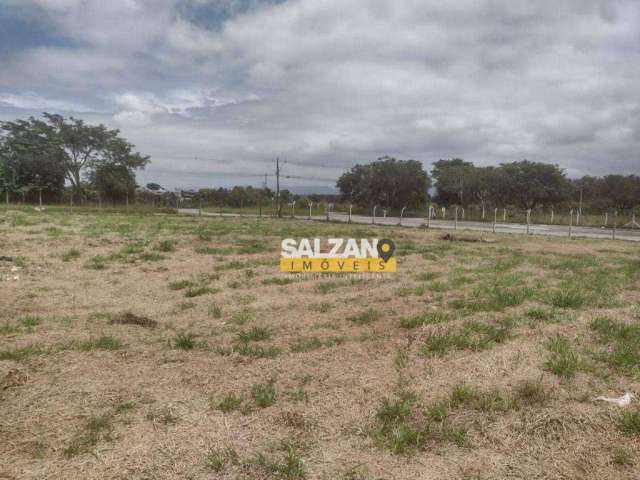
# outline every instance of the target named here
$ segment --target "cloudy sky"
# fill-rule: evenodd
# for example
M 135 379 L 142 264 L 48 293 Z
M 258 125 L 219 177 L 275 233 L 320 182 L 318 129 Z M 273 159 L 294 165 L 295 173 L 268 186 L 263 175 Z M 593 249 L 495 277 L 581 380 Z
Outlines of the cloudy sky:
M 0 119 L 11 119 L 53 111 L 116 127 L 153 161 L 138 181 L 157 181 L 169 187 L 245 184 L 261 185 L 265 173 L 273 174 L 275 156 L 288 160 L 283 173 L 304 179 L 284 178 L 284 186 L 329 186 L 345 168 L 386 155 L 423 160 L 426 168 L 440 158 L 460 157 L 484 165 L 523 159 L 558 163 L 571 175 L 640 172 L 640 2 L 633 0 L 280 0 L 0 0 Z

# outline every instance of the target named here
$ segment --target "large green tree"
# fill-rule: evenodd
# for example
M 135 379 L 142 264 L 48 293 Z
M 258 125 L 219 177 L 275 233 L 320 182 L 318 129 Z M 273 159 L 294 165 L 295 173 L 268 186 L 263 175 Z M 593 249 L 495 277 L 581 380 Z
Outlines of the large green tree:
M 110 129 L 103 125 L 94 126 L 85 124 L 83 120 L 72 117 L 68 119 L 60 115 L 44 113 L 42 119 L 17 120 L 13 122 L 0 122 L 2 137 L 0 141 L 0 156 L 5 162 L 17 189 L 23 190 L 32 187 L 58 193 L 63 189 L 66 180 L 76 192 L 84 191 L 84 182 L 99 182 L 90 189 L 102 191 L 107 196 L 121 190 L 123 183 L 135 186 L 135 181 L 129 181 L 136 169 L 143 168 L 149 162 L 149 158 L 134 151 L 134 146 L 121 136 L 119 131 Z
M 534 162 L 526 160 L 521 161 L 501 164 L 495 177 L 495 191 L 502 202 L 526 209 L 530 209 L 541 206 L 551 206 L 569 200 L 572 188 L 563 170 L 556 165 L 539 162 Z
M 377 205 L 388 208 L 401 208 L 406 206 L 412 208 L 419 208 L 423 206 L 427 197 L 427 192 L 431 184 L 430 178 L 423 168 L 421 162 L 414 160 L 400 160 L 390 157 L 382 157 L 368 165 L 356 165 L 350 171 L 345 173 L 338 179 L 337 186 L 341 193 L 342 200 L 354 203 L 361 206 Z
M 65 180 L 64 153 L 55 139 L 55 130 L 45 122 L 31 118 L 27 120 L 17 120 L 13 122 L 0 122 L 0 130 L 2 134 L 0 141 L 0 157 L 3 161 L 5 172 L 4 188 L 25 194 L 30 190 L 41 190 L 45 198 L 52 198 L 60 194 L 64 187 Z
M 144 167 L 150 159 L 133 151 L 134 146 L 119 135 L 119 129 L 109 129 L 102 124 L 95 126 L 85 124 L 83 120 L 72 117 L 67 119 L 60 115 L 44 113 L 46 121 L 55 131 L 54 141 L 60 145 L 64 152 L 63 158 L 67 179 L 75 189 L 80 189 L 84 178 L 90 175 L 90 172 L 109 166 L 116 169 L 123 168 L 131 170 Z

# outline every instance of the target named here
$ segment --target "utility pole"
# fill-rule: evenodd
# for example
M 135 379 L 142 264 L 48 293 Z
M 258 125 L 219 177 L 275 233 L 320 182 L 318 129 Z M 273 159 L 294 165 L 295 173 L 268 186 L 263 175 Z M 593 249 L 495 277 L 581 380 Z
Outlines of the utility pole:
M 280 219 L 281 216 L 280 205 L 280 189 L 279 182 L 280 172 L 279 161 L 279 157 L 277 157 L 276 162 L 276 203 L 277 215 Z

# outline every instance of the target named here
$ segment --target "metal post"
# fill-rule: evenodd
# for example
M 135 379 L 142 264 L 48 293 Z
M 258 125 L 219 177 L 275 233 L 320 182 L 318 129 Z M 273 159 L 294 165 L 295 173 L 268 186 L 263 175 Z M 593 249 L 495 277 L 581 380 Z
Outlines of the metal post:
M 446 207 L 442 207 L 441 212 L 442 210 L 442 219 L 445 219 L 446 217 Z
M 482 220 L 485 220 L 485 207 L 483 203 L 482 208 Z
M 498 208 L 495 208 L 494 211 L 493 227 L 492 230 L 494 234 L 496 232 L 497 214 Z
M 554 210 L 552 207 L 551 212 L 551 219 L 550 223 L 553 224 L 554 222 Z
M 570 214 L 569 231 L 569 237 L 571 240 L 572 236 L 572 232 L 573 216 L 573 209 L 570 209 Z
M 311 220 L 312 216 L 312 210 L 313 202 L 309 202 L 309 220 Z
M 456 206 L 454 210 L 454 229 L 457 230 L 458 214 L 458 207 Z
M 616 238 L 617 218 L 617 212 L 618 211 L 614 212 L 614 221 L 612 233 L 613 239 L 614 241 Z
M 401 210 L 399 221 L 399 225 L 401 226 L 402 224 L 402 220 L 404 212 L 406 208 L 407 207 L 403 207 Z
M 352 219 L 352 209 L 353 205 L 351 203 L 349 206 L 349 210 L 348 223 L 351 223 Z
M 465 210 L 463 206 L 461 210 L 462 216 L 462 220 L 466 219 L 465 218 Z
M 530 232 L 530 219 L 531 209 L 528 209 L 527 212 L 527 218 L 526 216 L 527 222 L 527 229 L 526 233 L 529 234 Z
M 291 218 L 295 218 L 295 205 L 296 201 L 294 201 L 296 200 L 292 201 L 292 209 Z
M 431 210 L 432 208 L 430 204 L 428 205 L 427 220 L 427 228 L 430 228 L 431 216 Z
M 506 222 L 506 208 L 503 208 L 503 222 Z
M 375 215 L 377 207 L 378 206 L 374 206 L 373 208 L 372 215 L 372 224 L 375 224 Z
M 604 221 L 604 226 L 607 227 L 608 223 L 608 212 L 605 212 Z

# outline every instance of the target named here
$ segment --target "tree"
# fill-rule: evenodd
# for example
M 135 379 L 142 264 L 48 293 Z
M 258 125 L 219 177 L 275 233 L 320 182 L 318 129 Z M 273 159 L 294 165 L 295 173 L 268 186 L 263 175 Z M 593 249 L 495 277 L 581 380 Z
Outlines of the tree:
M 436 198 L 436 202 L 448 205 L 457 204 L 465 207 L 472 198 L 467 192 L 468 184 L 472 178 L 476 167 L 471 163 L 458 158 L 451 159 L 442 159 L 434 163 L 432 171 L 432 175 L 436 182 L 437 193 Z
M 550 206 L 565 201 L 570 197 L 571 185 L 563 170 L 556 165 L 523 160 L 518 162 L 506 163 L 500 165 L 495 176 L 496 193 L 505 203 L 509 203 L 525 209 L 530 209 L 540 206 Z
M 89 178 L 93 187 L 100 195 L 102 199 L 113 201 L 120 201 L 127 200 L 134 195 L 136 186 L 135 175 L 132 170 L 121 164 L 106 163 L 98 166 L 95 170 L 92 171 Z
M 55 133 L 51 141 L 59 145 L 65 153 L 63 157 L 66 178 L 76 190 L 81 190 L 83 177 L 88 177 L 91 172 L 108 165 L 117 166 L 131 170 L 132 169 L 142 168 L 149 162 L 149 158 L 133 152 L 134 146 L 119 136 L 119 129 L 111 130 L 102 124 L 95 126 L 85 124 L 83 120 L 71 117 L 67 120 L 62 115 L 43 113 L 47 124 L 53 129 Z
M 60 195 L 64 187 L 65 173 L 63 158 L 65 153 L 53 139 L 55 135 L 54 129 L 42 121 L 31 118 L 27 120 L 19 120 L 12 122 L 0 122 L 0 128 L 2 135 L 0 142 L 0 157 L 3 161 L 5 173 L 4 187 L 5 191 L 11 190 L 19 191 L 24 198 L 30 190 L 37 190 L 46 197 L 51 198 Z
M 431 182 L 429 177 L 422 167 L 421 162 L 414 160 L 399 160 L 386 156 L 366 165 L 356 165 L 350 171 L 343 174 L 337 181 L 337 186 L 341 193 L 341 199 L 362 206 L 379 205 L 388 208 L 400 208 L 404 207 L 419 208 L 425 203 Z

